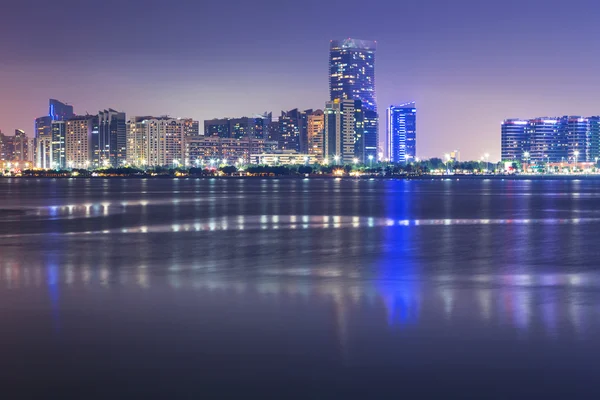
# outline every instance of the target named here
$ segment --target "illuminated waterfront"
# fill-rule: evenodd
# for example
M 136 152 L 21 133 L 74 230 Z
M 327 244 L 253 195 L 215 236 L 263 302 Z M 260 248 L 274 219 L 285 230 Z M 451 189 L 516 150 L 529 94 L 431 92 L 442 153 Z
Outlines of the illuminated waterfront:
M 220 180 L 216 179 L 138 180 L 60 180 L 8 179 L 0 181 L 0 315 L 5 327 L 0 334 L 4 387 L 26 395 L 54 390 L 59 394 L 78 394 L 76 380 L 84 387 L 98 386 L 97 397 L 147 395 L 159 396 L 221 393 L 233 397 L 264 392 L 264 388 L 303 399 L 315 395 L 357 397 L 397 394 L 399 389 L 437 398 L 449 390 L 481 391 L 479 398 L 514 398 L 520 395 L 567 394 L 582 398 L 593 393 L 585 384 L 592 376 L 600 329 L 600 273 L 596 268 L 599 252 L 595 243 L 600 232 L 600 181 L 525 181 L 475 180 L 367 181 L 319 179 Z M 34 376 L 36 387 L 25 385 Z

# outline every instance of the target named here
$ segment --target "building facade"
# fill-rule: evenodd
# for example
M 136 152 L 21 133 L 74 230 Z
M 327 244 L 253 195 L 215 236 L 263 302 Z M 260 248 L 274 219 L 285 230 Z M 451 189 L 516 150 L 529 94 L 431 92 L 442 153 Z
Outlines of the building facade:
M 365 162 L 364 157 L 363 122 L 364 115 L 362 109 L 362 103 L 358 100 L 334 100 L 326 103 L 324 111 L 324 126 L 323 157 L 332 160 L 337 160 L 338 163 L 349 164 L 353 163 L 356 157 L 361 162 Z
M 504 161 L 525 161 L 529 154 L 531 149 L 530 148 L 529 122 L 525 120 L 515 119 L 508 119 L 503 122 L 501 128 L 501 159 Z
M 397 106 L 390 106 L 387 111 L 387 143 L 388 147 L 387 152 L 390 162 L 405 163 L 415 159 L 417 150 L 416 123 L 417 112 L 415 103 L 411 102 Z
M 66 142 L 67 130 L 66 132 L 67 125 L 66 121 L 52 121 L 52 143 L 51 147 L 52 151 L 51 164 L 50 168 L 55 169 L 67 169 L 66 154 Z
M 600 117 L 562 116 L 564 117 L 542 117 L 526 120 L 508 119 L 503 122 L 501 128 L 501 152 L 503 161 L 521 161 L 527 163 L 536 163 L 595 162 L 600 156 Z
M 129 164 L 139 167 L 161 167 L 176 168 L 186 165 L 186 139 L 192 139 L 199 138 L 199 135 L 190 135 L 190 127 L 196 126 L 196 121 L 188 119 L 179 119 L 168 117 L 151 117 L 132 117 L 127 123 L 127 152 L 126 159 Z
M 85 116 L 76 116 L 66 121 L 65 156 L 65 162 L 68 168 L 88 168 L 92 167 L 93 153 L 93 132 L 98 130 L 98 116 L 87 115 Z
M 349 99 L 361 101 L 364 108 L 370 110 L 377 111 L 377 107 L 375 87 L 375 60 L 376 42 L 349 38 L 342 40 L 332 40 L 330 43 L 329 66 L 329 78 L 330 100 L 338 99 L 343 100 Z
M 204 121 L 204 136 L 214 136 L 222 138 L 229 138 L 240 139 L 249 137 L 262 139 L 266 139 L 265 135 L 267 134 L 268 127 L 272 120 L 272 113 L 265 113 L 261 115 L 254 115 L 253 117 L 227 118 L 207 120 Z
M 186 162 L 188 166 L 209 166 L 212 160 L 214 166 L 217 160 L 228 162 L 232 164 L 239 162 L 240 159 L 242 163 L 250 163 L 250 154 L 260 154 L 274 152 L 277 148 L 277 143 L 268 141 L 261 138 L 243 138 L 239 139 L 229 138 L 222 138 L 215 136 L 204 137 L 186 138 Z
M 49 99 L 48 115 L 36 119 L 34 129 L 35 165 L 39 168 L 47 169 L 52 168 L 52 121 L 65 121 L 74 117 L 74 113 L 73 106 L 59 101 L 55 99 Z
M 93 145 L 93 164 L 97 167 L 116 167 L 123 166 L 126 162 L 127 144 L 126 113 L 111 109 L 98 112 L 98 120 L 99 122 L 97 140 Z
M 279 120 L 279 131 L 278 138 L 280 150 L 286 150 L 295 151 L 299 153 L 306 153 L 308 150 L 308 117 L 312 114 L 313 110 L 300 111 L 299 109 L 295 109 L 288 111 L 282 111 Z
M 308 144 L 308 154 L 315 155 L 321 161 L 323 157 L 323 148 L 325 116 L 323 110 L 317 110 L 308 116 L 307 126 Z

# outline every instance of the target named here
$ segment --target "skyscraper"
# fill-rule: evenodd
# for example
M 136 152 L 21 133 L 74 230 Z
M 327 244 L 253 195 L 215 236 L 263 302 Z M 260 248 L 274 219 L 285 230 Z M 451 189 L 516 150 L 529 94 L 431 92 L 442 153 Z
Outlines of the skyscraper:
M 375 58 L 376 42 L 349 38 L 342 40 L 334 40 L 330 41 L 329 72 L 330 100 L 338 99 L 343 100 L 347 99 L 360 100 L 365 110 L 377 111 L 375 84 Z
M 94 164 L 98 167 L 105 167 L 109 166 L 116 167 L 122 166 L 126 161 L 127 144 L 126 129 L 126 116 L 124 112 L 119 112 L 112 109 L 100 111 L 98 115 L 99 126 L 98 133 L 98 148 L 94 158 Z
M 66 159 L 66 121 L 52 121 L 52 155 L 51 168 L 56 169 L 63 169 L 67 168 Z
M 324 142 L 323 156 L 332 161 L 337 159 L 340 163 L 349 164 L 353 163 L 355 157 L 362 160 L 361 156 L 364 154 L 364 141 L 362 140 L 363 130 L 363 115 L 361 100 L 342 100 L 337 99 L 332 101 L 327 102 L 324 111 Z
M 403 163 L 415 159 L 416 155 L 416 120 L 417 110 L 414 102 L 395 106 L 390 106 L 387 111 L 387 151 L 391 162 L 398 162 Z
M 51 168 L 52 160 L 52 121 L 65 121 L 75 116 L 74 115 L 73 106 L 66 104 L 55 99 L 50 99 L 49 102 L 48 115 L 46 116 L 40 117 L 35 120 L 34 135 L 35 143 L 35 162 L 37 167 L 42 168 Z

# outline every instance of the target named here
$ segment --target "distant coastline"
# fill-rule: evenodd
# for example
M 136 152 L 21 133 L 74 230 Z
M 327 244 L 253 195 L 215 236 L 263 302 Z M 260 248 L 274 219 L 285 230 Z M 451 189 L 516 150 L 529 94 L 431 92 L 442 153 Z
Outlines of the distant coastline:
M 337 180 L 360 180 L 364 181 L 381 180 L 440 181 L 475 180 L 513 180 L 517 181 L 544 180 L 563 180 L 567 181 L 588 180 L 600 180 L 600 174 L 562 175 L 464 175 L 457 174 L 453 175 L 417 175 L 413 176 L 403 175 L 373 176 L 341 176 L 322 174 L 312 174 L 307 176 L 295 175 L 251 176 L 230 176 L 188 175 L 184 176 L 162 175 L 153 176 L 149 175 L 100 176 L 4 176 L 0 175 L 0 179 L 21 179 L 32 180 L 41 179 L 45 180 L 60 179 L 98 180 L 107 179 L 130 179 L 134 180 L 141 179 L 163 180 L 166 179 L 207 179 L 230 180 L 263 180 L 275 179 L 298 180 L 314 179 Z

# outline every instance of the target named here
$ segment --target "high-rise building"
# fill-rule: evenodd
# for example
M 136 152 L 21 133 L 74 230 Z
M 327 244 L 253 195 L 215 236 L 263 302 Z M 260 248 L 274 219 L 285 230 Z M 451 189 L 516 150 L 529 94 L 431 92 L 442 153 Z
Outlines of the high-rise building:
M 126 116 L 124 112 L 119 112 L 109 108 L 108 110 L 100 111 L 98 115 L 99 126 L 98 133 L 98 142 L 97 149 L 94 144 L 94 165 L 98 167 L 106 167 L 110 166 L 115 167 L 123 166 L 126 161 L 127 144 L 126 125 Z
M 37 167 L 46 169 L 51 168 L 52 160 L 52 121 L 66 121 L 74 116 L 73 106 L 66 104 L 55 99 L 50 99 L 49 104 L 48 115 L 36 119 L 34 129 L 35 157 L 35 163 Z
M 298 109 L 294 109 L 289 111 L 282 111 L 279 120 L 279 148 L 282 150 L 291 150 L 300 153 L 306 153 L 308 149 L 308 131 L 307 127 L 308 123 L 308 116 L 312 114 L 312 110 L 301 111 Z
M 324 128 L 325 121 L 324 112 L 321 110 L 317 110 L 308 116 L 307 128 L 308 136 L 308 154 L 316 155 L 319 160 L 323 157 L 323 150 Z
M 195 122 L 188 119 L 178 119 L 165 116 L 166 117 L 132 117 L 127 124 L 127 159 L 130 164 L 141 167 L 176 167 L 183 166 L 187 164 L 185 157 L 185 145 L 186 133 L 189 133 L 189 126 L 195 125 Z M 191 138 L 199 136 L 187 136 Z
M 84 116 L 76 116 L 66 121 L 65 156 L 65 162 L 68 168 L 88 168 L 92 167 L 93 153 L 93 132 L 98 130 L 98 116 L 86 115 Z
M 528 126 L 528 121 L 517 119 L 507 119 L 502 123 L 501 132 L 501 159 L 504 161 L 525 161 L 529 154 L 530 150 L 530 138 Z
M 13 161 L 14 149 L 14 142 L 13 138 L 4 134 L 0 131 L 0 160 L 5 161 Z
M 336 160 L 341 163 L 346 164 L 353 164 L 355 157 L 364 162 L 364 150 L 363 129 L 364 117 L 361 100 L 341 100 L 337 99 L 332 101 L 327 102 L 324 111 L 324 143 L 323 156 L 331 160 Z
M 66 129 L 67 125 L 66 121 L 62 121 L 58 120 L 52 122 L 52 139 L 51 150 L 52 148 L 51 166 L 49 166 L 53 169 L 67 169 L 66 156 Z
M 416 150 L 417 146 L 416 139 L 416 122 L 417 110 L 414 102 L 395 106 L 390 106 L 387 111 L 387 153 L 391 162 L 404 163 L 408 162 L 416 158 Z
M 364 162 L 370 158 L 377 159 L 379 151 L 379 117 L 377 112 L 372 110 L 364 110 L 364 153 L 362 157 L 359 158 Z
M 331 40 L 330 45 L 329 66 L 330 100 L 338 99 L 343 100 L 347 99 L 360 100 L 364 109 L 369 110 L 377 111 L 377 107 L 375 87 L 375 60 L 376 42 L 349 38 L 342 40 Z
M 330 44 L 329 65 L 329 78 L 330 100 L 338 99 L 343 100 L 347 99 L 360 100 L 364 114 L 364 129 L 362 143 L 359 147 L 363 150 L 356 155 L 362 162 L 370 156 L 376 157 L 380 149 L 379 136 L 379 118 L 377 110 L 375 83 L 375 55 L 377 43 L 373 41 L 347 38 L 343 40 L 332 40 Z
M 28 162 L 30 158 L 29 155 L 30 150 L 29 145 L 29 139 L 26 134 L 24 130 L 16 129 L 13 141 L 13 160 L 19 162 Z
M 49 116 L 36 118 L 34 130 L 35 133 L 36 155 L 35 163 L 37 167 L 47 169 L 51 168 L 51 153 L 52 137 L 51 139 L 52 131 L 52 118 Z

